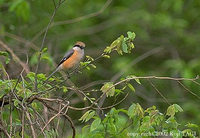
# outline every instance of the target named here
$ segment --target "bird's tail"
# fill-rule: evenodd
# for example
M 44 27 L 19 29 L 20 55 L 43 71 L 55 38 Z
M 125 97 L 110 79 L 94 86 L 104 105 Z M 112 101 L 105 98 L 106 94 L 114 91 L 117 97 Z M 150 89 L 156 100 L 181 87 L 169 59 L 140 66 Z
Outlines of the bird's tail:
M 44 82 L 43 84 L 45 84 L 50 78 L 50 76 L 51 78 L 53 74 L 54 75 L 59 69 L 59 68 L 58 66 L 55 70 L 55 71 L 52 72 L 47 78 Z

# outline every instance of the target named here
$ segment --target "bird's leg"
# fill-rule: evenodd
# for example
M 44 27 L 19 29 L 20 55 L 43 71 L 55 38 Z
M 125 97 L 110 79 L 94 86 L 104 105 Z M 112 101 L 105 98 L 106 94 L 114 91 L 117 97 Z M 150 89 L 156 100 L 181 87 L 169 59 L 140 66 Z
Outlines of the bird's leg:
M 83 73 L 78 70 L 79 66 L 78 65 L 75 69 L 75 73 Z
M 66 70 L 67 74 L 67 78 L 70 79 L 71 78 L 69 72 L 67 71 Z

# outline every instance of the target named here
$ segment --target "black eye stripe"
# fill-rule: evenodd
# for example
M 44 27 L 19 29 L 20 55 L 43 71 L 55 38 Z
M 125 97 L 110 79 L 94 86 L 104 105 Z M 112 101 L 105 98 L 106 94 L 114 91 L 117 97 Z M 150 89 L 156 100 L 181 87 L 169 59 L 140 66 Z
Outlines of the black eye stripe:
M 78 48 L 83 49 L 85 48 L 79 45 L 74 45 L 74 47 L 80 47 Z

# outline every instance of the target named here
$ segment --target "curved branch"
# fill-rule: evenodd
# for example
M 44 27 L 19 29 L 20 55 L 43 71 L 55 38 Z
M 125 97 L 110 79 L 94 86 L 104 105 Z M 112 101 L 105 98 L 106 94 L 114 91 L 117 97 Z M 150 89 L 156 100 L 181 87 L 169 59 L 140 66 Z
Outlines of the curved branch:
M 28 64 L 26 64 L 20 60 L 21 59 L 17 56 L 15 54 L 12 49 L 11 49 L 4 43 L 0 40 L 0 45 L 4 48 L 9 52 L 10 52 L 15 61 L 20 64 L 25 71 L 27 73 L 31 72 L 30 71 L 29 67 L 26 65 Z

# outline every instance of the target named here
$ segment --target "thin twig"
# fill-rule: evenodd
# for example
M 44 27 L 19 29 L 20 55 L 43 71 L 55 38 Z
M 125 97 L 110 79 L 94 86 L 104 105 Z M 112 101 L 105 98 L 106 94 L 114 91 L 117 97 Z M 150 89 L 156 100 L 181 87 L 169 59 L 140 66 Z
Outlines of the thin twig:
M 36 136 L 35 129 L 34 129 L 32 121 L 29 113 L 27 112 L 29 111 L 26 111 L 26 115 L 29 122 L 32 134 L 33 138 L 38 138 Z
M 167 104 L 171 105 L 167 99 L 156 87 L 151 80 L 148 79 L 148 81 L 149 81 L 151 85 L 156 91 L 164 100 Z
M 61 115 L 63 115 L 70 123 L 71 129 L 72 127 L 73 133 L 72 138 L 75 138 L 76 132 L 75 127 L 73 123 L 73 122 L 70 117 L 62 112 L 61 111 Z M 45 102 L 43 100 L 37 99 L 38 100 L 43 103 L 46 107 L 57 113 L 59 112 L 59 111 L 50 106 Z M 69 106 L 68 105 L 68 107 L 69 107 Z
M 163 47 L 157 47 L 153 49 L 149 51 L 148 51 L 142 55 L 138 57 L 124 67 L 119 71 L 121 72 L 116 73 L 111 79 L 112 82 L 115 82 L 118 78 L 119 80 L 119 76 L 120 78 L 125 72 L 129 70 L 129 68 L 141 61 L 149 57 L 150 56 L 155 54 L 163 50 Z
M 48 125 L 51 121 L 59 115 L 60 115 L 63 110 L 67 107 L 69 103 L 65 105 L 59 112 L 49 119 L 49 120 L 42 129 L 43 132 L 44 130 Z
M 39 53 L 37 67 L 36 65 L 35 76 L 35 89 L 37 93 L 37 77 L 38 69 L 40 65 L 40 62 L 42 54 L 42 50 L 44 47 L 44 43 L 46 39 L 47 34 L 50 26 L 53 21 L 55 15 L 57 11 L 60 6 L 64 1 L 59 0 L 59 3 L 55 8 L 49 22 L 45 30 L 45 32 L 43 37 L 42 42 Z
M 2 43 L 4 42 L 0 40 L 0 45 L 4 48 L 9 52 L 10 52 L 10 53 L 16 62 L 20 64 L 22 67 L 23 68 L 25 69 L 26 73 L 29 73 L 30 71 L 28 66 L 23 62 L 22 62 L 18 56 L 16 56 L 12 49 L 11 49 L 4 43 Z
M 76 18 L 63 21 L 58 21 L 54 23 L 51 24 L 49 28 L 51 28 L 55 26 L 62 25 L 70 24 L 74 23 L 87 19 L 98 16 L 99 15 L 104 12 L 107 7 L 111 4 L 112 0 L 107 0 L 106 2 L 100 10 L 96 12 L 88 14 L 88 15 L 81 16 Z M 35 35 L 31 41 L 32 42 L 33 42 L 40 36 L 45 32 L 45 28 L 43 29 L 38 33 Z
M 200 97 L 196 94 L 187 88 L 184 84 L 179 81 L 177 81 L 184 89 L 190 93 L 195 96 L 199 99 L 200 99 Z
M 14 34 L 8 33 L 10 32 L 5 32 L 5 34 L 4 35 L 11 38 L 16 40 L 17 41 L 25 44 L 26 45 L 30 45 L 31 48 L 37 51 L 40 49 L 33 43 L 21 37 Z
M 8 133 L 4 126 L 3 125 L 1 121 L 0 122 L 0 130 L 2 130 L 6 137 L 7 136 L 8 138 L 12 138 L 11 137 Z
M 26 112 L 22 111 L 22 120 L 21 118 L 22 129 L 21 134 L 22 132 L 22 138 L 24 138 L 24 132 L 25 120 L 24 122 L 25 118 L 25 115 L 24 117 L 25 113 Z

